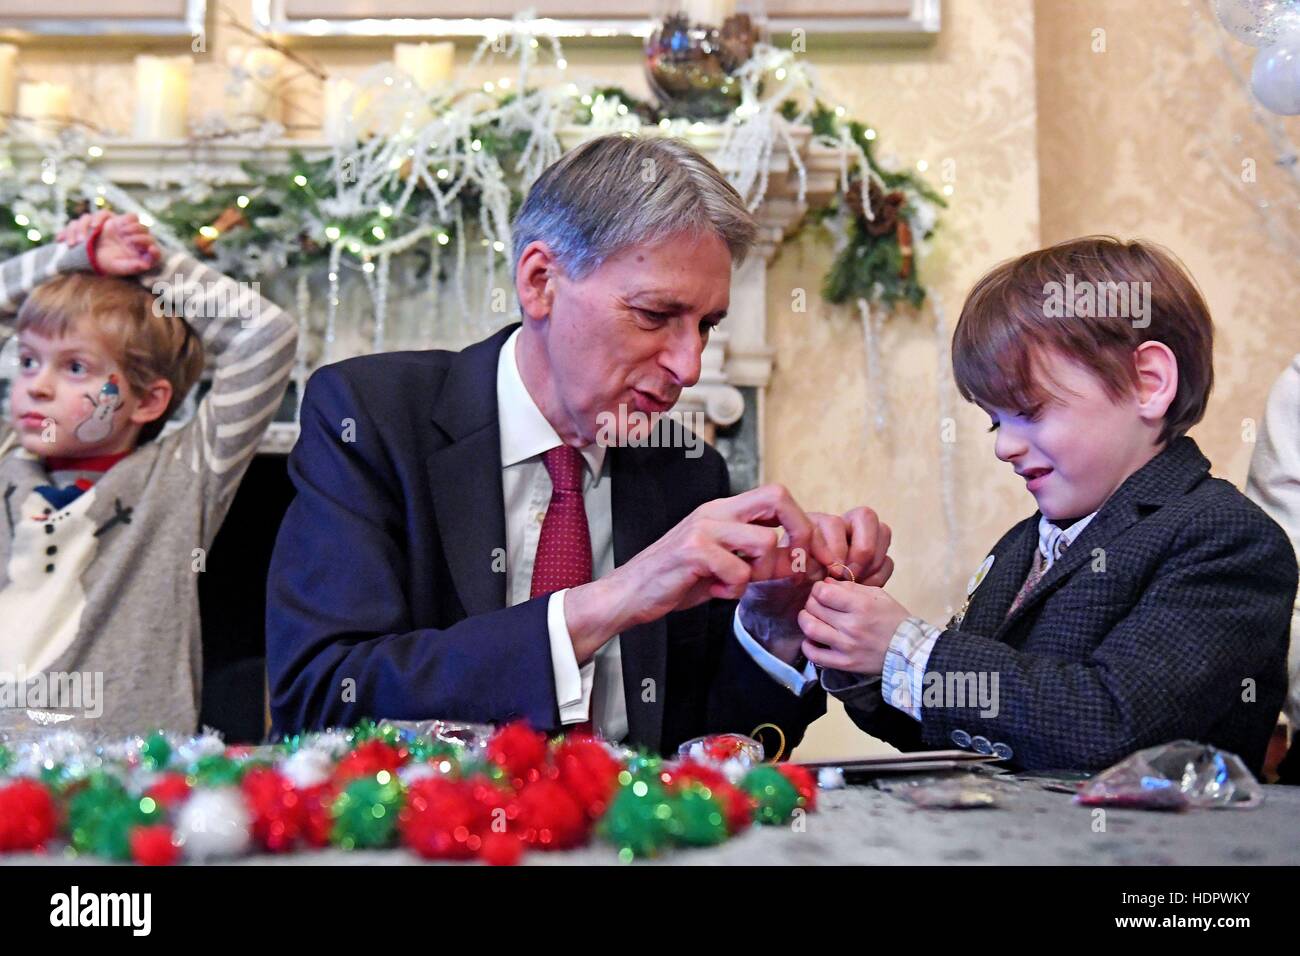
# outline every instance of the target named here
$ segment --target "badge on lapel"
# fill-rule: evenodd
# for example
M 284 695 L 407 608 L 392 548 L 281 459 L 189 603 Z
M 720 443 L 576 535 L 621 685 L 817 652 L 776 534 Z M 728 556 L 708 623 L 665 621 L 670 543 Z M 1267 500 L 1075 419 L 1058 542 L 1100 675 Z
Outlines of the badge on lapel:
M 995 558 L 994 554 L 989 554 L 968 582 L 965 601 L 953 618 L 950 627 L 959 628 L 968 610 L 975 592 L 986 578 L 994 563 Z

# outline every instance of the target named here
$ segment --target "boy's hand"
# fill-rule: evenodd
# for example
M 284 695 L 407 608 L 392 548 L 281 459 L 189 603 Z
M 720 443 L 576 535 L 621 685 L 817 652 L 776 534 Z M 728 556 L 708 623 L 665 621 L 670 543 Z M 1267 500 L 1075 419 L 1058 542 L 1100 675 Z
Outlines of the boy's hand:
M 117 276 L 135 275 L 153 267 L 160 258 L 160 251 L 148 229 L 139 222 L 135 214 L 115 214 L 105 210 L 88 213 L 69 223 L 57 236 L 57 240 L 71 247 L 89 239 L 100 229 L 93 251 L 95 264 L 102 274 Z
M 788 663 L 795 663 L 805 637 L 798 625 L 798 615 L 806 603 L 813 584 L 830 574 L 849 575 L 864 583 L 883 587 L 892 573 L 894 561 L 887 555 L 892 533 L 870 508 L 859 507 L 840 516 L 809 512 L 808 517 L 819 529 L 830 550 L 830 556 L 837 566 L 826 567 L 805 554 L 805 565 L 795 577 L 751 583 L 739 603 L 740 624 L 772 654 Z
M 843 581 L 824 580 L 814 585 L 805 607 L 799 614 L 799 627 L 807 638 L 802 645 L 803 654 L 816 665 L 862 674 L 877 675 L 881 673 L 888 646 L 899 624 L 910 616 L 907 610 L 880 588 Z

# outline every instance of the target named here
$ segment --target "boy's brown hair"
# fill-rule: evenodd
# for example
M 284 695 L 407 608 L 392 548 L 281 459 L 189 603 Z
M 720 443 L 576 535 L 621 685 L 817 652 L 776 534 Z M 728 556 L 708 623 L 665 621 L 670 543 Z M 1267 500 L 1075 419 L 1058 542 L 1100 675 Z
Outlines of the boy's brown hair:
M 164 415 L 142 427 L 138 443 L 142 444 L 156 437 L 199 378 L 205 365 L 201 341 L 182 318 L 156 314 L 155 296 L 139 283 L 122 278 L 73 273 L 42 283 L 24 301 L 17 316 L 16 331 L 30 331 L 52 338 L 78 331 L 94 333 L 121 367 L 127 384 L 138 397 L 159 378 L 169 381 L 174 392 Z
M 1042 352 L 1054 351 L 1090 369 L 1116 401 L 1138 386 L 1133 352 L 1142 342 L 1157 341 L 1169 347 L 1177 361 L 1179 385 L 1165 418 L 1159 441 L 1166 443 L 1182 435 L 1203 416 L 1213 384 L 1212 350 L 1213 328 L 1208 309 L 1191 276 L 1171 252 L 1149 242 L 1120 240 L 1110 236 L 1090 236 L 1069 240 L 1000 264 L 978 281 L 967 298 L 952 338 L 954 380 L 962 396 L 987 408 L 1035 410 L 1052 398 L 1037 369 Z M 1138 323 L 1132 316 L 1112 315 L 1113 309 L 1083 309 L 1081 314 L 1048 306 L 1063 287 L 1101 291 L 1139 288 L 1128 283 L 1149 283 L 1146 313 Z

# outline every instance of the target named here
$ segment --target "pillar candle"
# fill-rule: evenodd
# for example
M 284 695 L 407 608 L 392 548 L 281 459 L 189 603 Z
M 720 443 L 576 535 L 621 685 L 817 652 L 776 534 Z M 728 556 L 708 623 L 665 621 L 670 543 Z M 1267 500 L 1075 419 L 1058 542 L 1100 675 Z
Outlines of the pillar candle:
M 135 116 L 133 130 L 134 137 L 143 140 L 165 140 L 184 139 L 187 134 L 187 120 L 193 60 L 187 56 L 166 57 L 142 55 L 135 58 Z
M 434 43 L 399 43 L 394 46 L 394 62 L 397 68 L 410 76 L 422 90 L 431 91 L 447 83 L 451 77 L 454 60 L 454 44 L 449 41 Z
M 16 112 L 27 122 L 32 136 L 39 138 L 53 138 L 62 126 L 66 125 L 70 117 L 71 90 L 67 85 L 45 82 L 22 83 L 19 87 Z
M 16 111 L 16 65 L 17 47 L 11 44 L 0 44 L 0 114 L 8 114 Z M 6 122 L 5 116 L 0 116 L 0 130 L 4 129 Z
M 285 58 L 278 51 L 263 47 L 246 48 L 236 47 L 230 51 L 227 60 L 228 67 L 241 71 L 236 93 L 227 96 L 229 114 L 238 128 L 267 121 L 279 122 L 282 117 L 282 104 L 280 94 L 280 72 Z

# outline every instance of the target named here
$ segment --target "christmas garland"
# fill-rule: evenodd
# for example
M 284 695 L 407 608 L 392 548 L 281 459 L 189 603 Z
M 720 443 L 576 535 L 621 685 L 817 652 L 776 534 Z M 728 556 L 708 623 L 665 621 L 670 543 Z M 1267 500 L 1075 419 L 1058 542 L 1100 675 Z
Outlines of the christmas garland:
M 491 728 L 434 721 L 421 725 L 367 721 L 352 729 L 295 736 L 268 746 L 225 746 L 213 732 L 183 739 L 162 732 L 96 746 L 74 732 L 56 732 L 10 749 L 0 744 L 0 852 L 50 852 L 65 843 L 69 854 L 156 865 L 331 847 L 347 850 L 403 847 L 425 858 L 514 864 L 526 850 L 563 850 L 587 844 L 593 835 L 614 848 L 622 862 L 658 855 L 671 848 L 716 845 L 754 825 L 779 825 L 815 808 L 817 785 L 808 771 L 798 765 L 753 763 L 744 756 L 755 742 L 729 735 L 706 739 L 680 761 L 616 748 L 588 736 L 548 738 L 519 722 Z
M 418 256 L 417 272 L 443 278 L 442 246 L 456 251 L 458 290 L 466 243 L 475 240 L 487 248 L 489 271 L 508 259 L 509 221 L 535 175 L 561 152 L 554 130 L 565 125 L 587 126 L 597 133 L 656 127 L 674 136 L 703 126 L 614 87 L 530 87 L 522 67 L 517 90 L 458 90 L 427 103 L 393 88 L 392 77 L 375 74 L 362 85 L 374 116 L 427 108 L 430 117 L 418 131 L 405 126 L 382 135 L 359 128 L 356 144 L 336 144 L 333 155 L 313 160 L 294 152 L 286 169 L 255 161 L 243 164 L 247 184 L 213 183 L 199 175 L 179 188 L 137 199 L 95 175 L 94 160 L 113 146 L 98 147 L 80 130 L 66 131 L 60 139 L 40 144 L 45 156 L 40 183 L 20 184 L 13 175 L 0 184 L 0 258 L 48 241 L 68 218 L 105 204 L 138 213 L 165 238 L 179 242 L 237 280 L 254 281 L 288 268 L 329 271 L 333 290 L 340 267 L 361 270 L 373 287 L 374 260 L 398 254 Z M 833 304 L 862 299 L 891 309 L 903 302 L 918 308 L 926 296 L 917 257 L 937 226 L 937 210 L 947 203 L 918 176 L 877 159 L 875 130 L 820 100 L 810 68 L 788 51 L 761 45 L 737 72 L 744 102 L 720 125 L 730 157 L 750 168 L 738 185 L 748 200 L 772 147 L 796 124 L 811 125 L 816 143 L 841 149 L 844 160 L 835 197 L 808 217 L 836 235 L 837 255 L 823 282 L 823 296 Z M 762 97 L 769 74 L 785 80 L 774 96 Z

